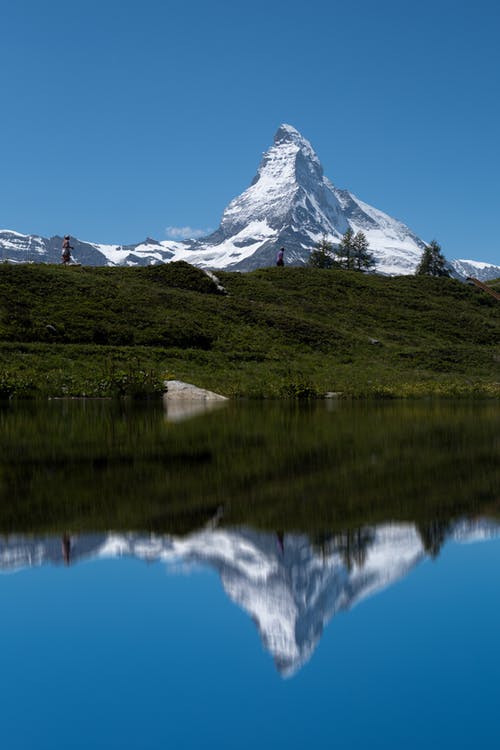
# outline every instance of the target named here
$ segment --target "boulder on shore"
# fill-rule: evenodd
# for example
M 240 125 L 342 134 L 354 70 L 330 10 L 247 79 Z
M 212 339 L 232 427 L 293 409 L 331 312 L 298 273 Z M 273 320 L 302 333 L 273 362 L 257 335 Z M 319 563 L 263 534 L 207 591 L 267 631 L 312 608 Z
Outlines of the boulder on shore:
M 205 389 L 203 389 L 191 384 L 176 380 L 169 380 L 165 382 L 166 390 L 164 396 L 167 400 L 188 401 L 227 401 L 227 397 Z

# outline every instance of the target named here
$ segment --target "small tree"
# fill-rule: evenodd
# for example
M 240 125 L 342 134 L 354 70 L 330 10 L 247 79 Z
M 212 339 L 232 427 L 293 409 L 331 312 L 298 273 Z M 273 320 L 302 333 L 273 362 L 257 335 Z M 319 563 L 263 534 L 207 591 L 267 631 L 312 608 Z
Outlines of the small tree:
M 446 260 L 437 241 L 433 240 L 430 244 L 425 247 L 420 261 L 415 272 L 416 275 L 440 276 L 449 277 L 450 275 L 446 267 Z
M 310 266 L 318 268 L 331 268 L 335 265 L 335 261 L 333 253 L 333 245 L 326 239 L 326 235 L 324 235 L 321 241 L 316 244 L 315 249 L 311 252 L 308 264 Z
M 369 250 L 369 244 L 365 234 L 361 231 L 358 231 L 353 239 L 353 260 L 355 269 L 360 271 L 363 270 L 368 270 L 374 266 L 375 262 L 372 254 Z
M 354 269 L 354 235 L 353 231 L 350 227 L 344 234 L 336 251 L 340 267 L 349 270 Z

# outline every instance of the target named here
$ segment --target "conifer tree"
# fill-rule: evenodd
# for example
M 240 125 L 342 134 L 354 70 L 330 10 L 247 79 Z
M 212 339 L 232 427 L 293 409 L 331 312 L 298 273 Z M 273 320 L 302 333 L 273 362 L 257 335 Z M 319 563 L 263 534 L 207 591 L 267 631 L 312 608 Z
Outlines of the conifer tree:
M 353 231 L 350 227 L 344 234 L 336 251 L 340 267 L 349 270 L 354 269 L 354 235 Z
M 359 230 L 353 238 L 353 254 L 354 268 L 357 270 L 368 270 L 374 266 L 375 262 L 372 254 L 369 250 L 369 244 L 365 234 Z
M 422 254 L 420 261 L 415 270 L 415 275 L 434 275 L 431 273 L 432 265 L 432 251 L 430 246 L 426 245 Z
M 449 272 L 446 267 L 446 260 L 437 241 L 433 240 L 430 244 L 425 247 L 420 261 L 414 274 L 419 275 L 440 276 L 449 277 Z
M 310 266 L 318 268 L 332 268 L 336 263 L 333 253 L 333 246 L 327 239 L 325 234 L 320 242 L 316 244 L 315 249 L 311 252 L 308 264 Z

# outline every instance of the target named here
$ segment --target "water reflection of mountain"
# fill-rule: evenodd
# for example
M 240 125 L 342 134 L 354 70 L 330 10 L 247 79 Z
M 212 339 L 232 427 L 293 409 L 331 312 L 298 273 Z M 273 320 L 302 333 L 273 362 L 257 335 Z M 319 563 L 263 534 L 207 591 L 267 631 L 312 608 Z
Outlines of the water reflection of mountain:
M 288 676 L 297 671 L 311 656 L 327 623 L 339 612 L 351 608 L 363 599 L 403 577 L 427 554 L 421 533 L 414 524 L 387 524 L 362 530 L 349 540 L 346 536 L 332 536 L 313 542 L 305 535 L 256 532 L 248 529 L 206 530 L 183 537 L 125 534 L 91 535 L 38 538 L 12 536 L 0 540 L 0 569 L 5 572 L 47 564 L 75 563 L 81 560 L 130 556 L 149 561 L 160 561 L 168 565 L 188 564 L 209 566 L 217 571 L 228 596 L 248 613 L 256 623 L 264 645 L 272 655 L 281 674 Z M 457 541 L 475 541 L 500 535 L 500 526 L 486 520 L 472 521 L 463 520 L 448 527 L 446 538 Z

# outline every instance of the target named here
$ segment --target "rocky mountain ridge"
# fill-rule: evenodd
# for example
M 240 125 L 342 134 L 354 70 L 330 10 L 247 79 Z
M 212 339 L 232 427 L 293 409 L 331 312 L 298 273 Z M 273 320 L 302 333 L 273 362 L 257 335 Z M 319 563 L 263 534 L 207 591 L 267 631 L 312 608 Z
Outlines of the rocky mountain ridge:
M 287 265 L 305 265 L 317 242 L 325 235 L 335 246 L 348 228 L 365 233 L 379 273 L 393 275 L 414 273 L 425 245 L 424 241 L 403 223 L 362 201 L 349 191 L 339 189 L 325 176 L 319 159 L 310 143 L 292 125 L 282 124 L 276 133 L 273 144 L 264 154 L 256 175 L 248 188 L 230 202 L 224 211 L 220 225 L 216 231 L 204 238 L 182 242 L 160 241 L 149 238 L 140 243 L 128 245 L 107 245 L 79 240 L 72 241 L 74 258 L 84 265 L 146 265 L 182 260 L 203 268 L 243 271 L 274 265 L 277 249 L 284 245 Z M 4 230 L 0 234 L 0 259 L 12 262 L 60 262 L 62 237 L 45 238 Z M 473 275 L 482 280 L 500 277 L 500 266 L 465 260 L 451 260 L 449 269 L 458 279 Z

